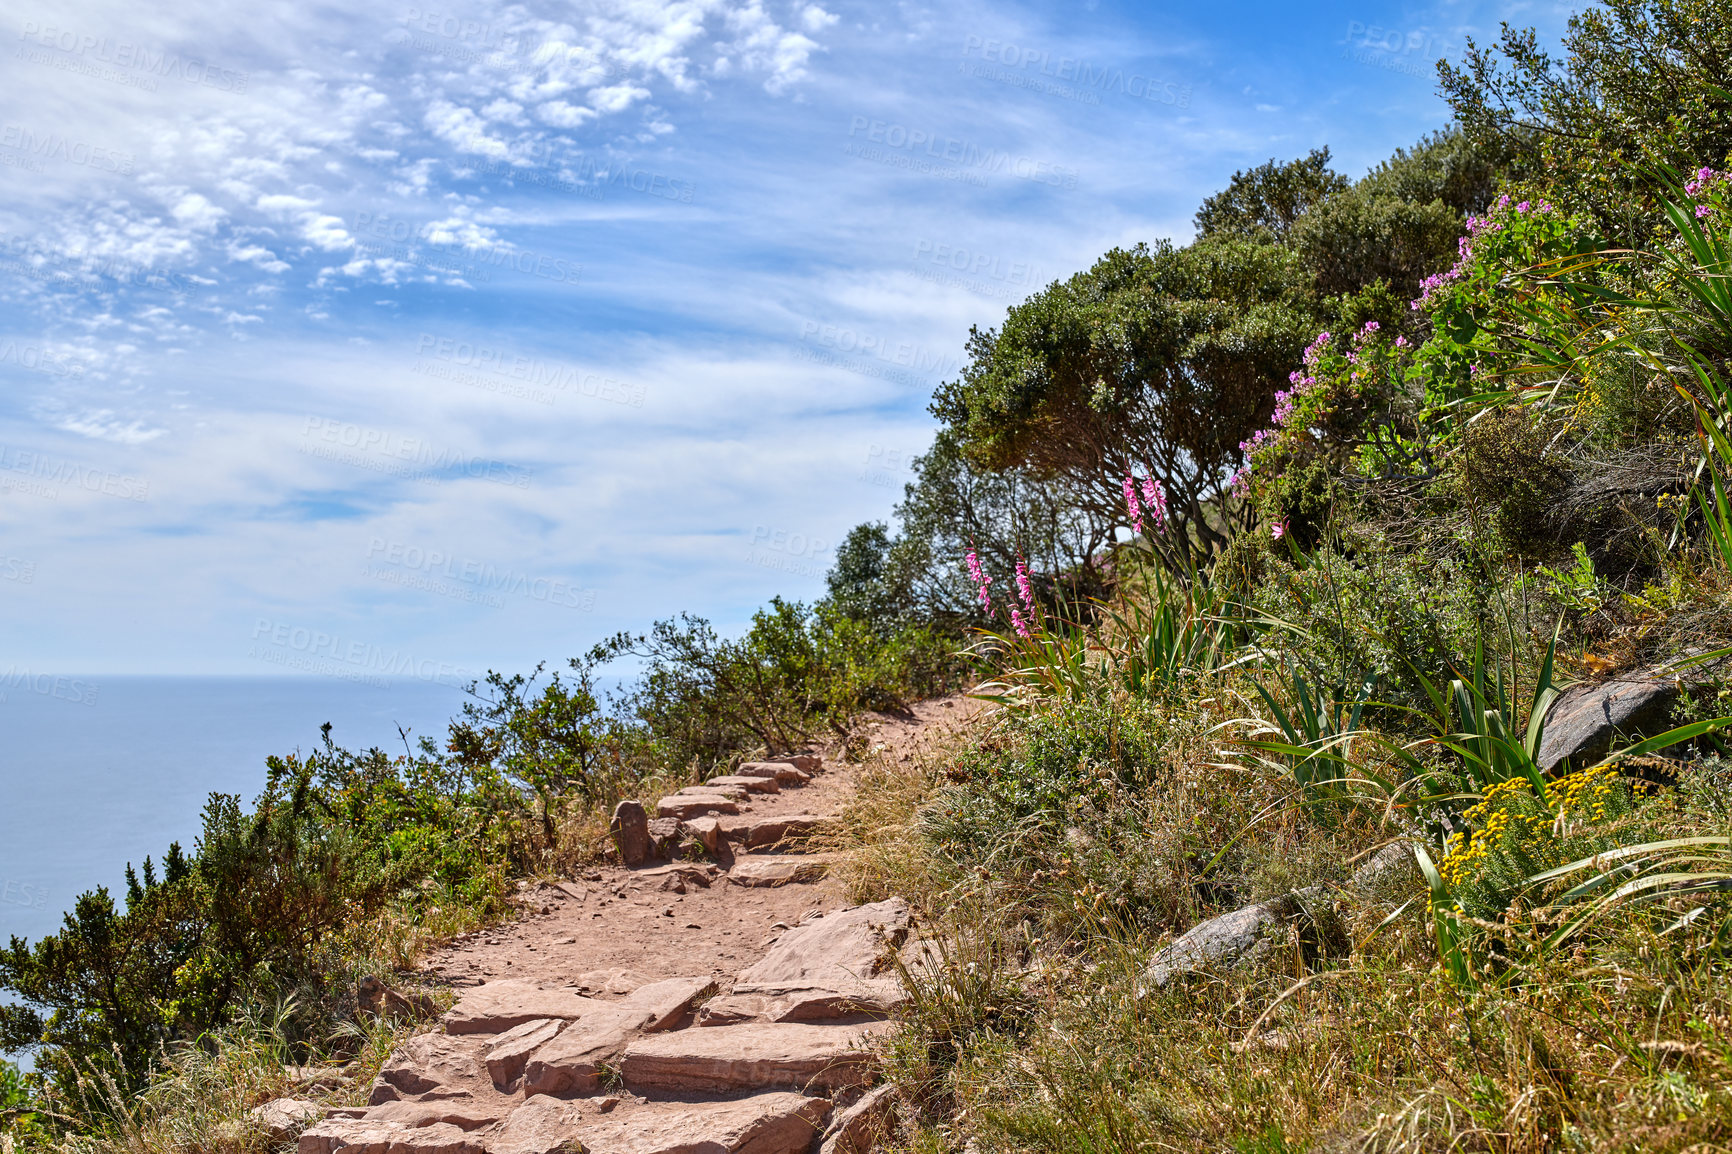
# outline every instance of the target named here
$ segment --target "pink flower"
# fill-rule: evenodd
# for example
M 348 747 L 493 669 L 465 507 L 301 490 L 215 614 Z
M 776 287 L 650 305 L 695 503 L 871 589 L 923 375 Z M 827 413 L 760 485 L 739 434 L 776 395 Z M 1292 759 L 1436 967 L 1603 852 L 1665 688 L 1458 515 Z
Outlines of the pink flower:
M 1230 482 L 1230 491 L 1232 495 L 1243 498 L 1250 493 L 1250 466 L 1246 464 L 1237 471 Z
M 991 613 L 991 601 L 988 589 L 992 579 L 984 573 L 974 550 L 970 549 L 966 555 L 966 559 L 971 580 L 977 585 L 979 601 L 987 613 Z
M 1696 218 L 1700 219 L 1709 215 L 1713 209 L 1708 205 L 1698 205 L 1695 210 L 1695 214 Z
M 1273 540 L 1281 540 L 1287 531 L 1287 522 L 1284 520 L 1274 524 L 1271 531 Z
M 1025 561 L 1019 560 L 1016 572 L 1016 582 L 1019 594 L 1024 605 L 1032 616 L 1034 612 L 1034 601 L 1032 595 L 1031 583 Z
M 1123 483 L 1123 490 L 1131 522 L 1138 533 L 1142 533 L 1144 529 L 1142 512 L 1138 503 L 1134 481 L 1132 475 L 1127 474 Z
M 1396 348 L 1404 348 L 1408 346 L 1408 342 L 1405 336 L 1398 336 L 1394 343 Z
M 1167 517 L 1167 497 L 1159 480 L 1151 476 L 1142 481 L 1142 492 L 1145 504 L 1157 531 L 1163 530 Z
M 1011 608 L 1011 616 L 1013 624 L 1018 634 L 1025 639 L 1033 636 L 1020 611 L 1014 607 Z

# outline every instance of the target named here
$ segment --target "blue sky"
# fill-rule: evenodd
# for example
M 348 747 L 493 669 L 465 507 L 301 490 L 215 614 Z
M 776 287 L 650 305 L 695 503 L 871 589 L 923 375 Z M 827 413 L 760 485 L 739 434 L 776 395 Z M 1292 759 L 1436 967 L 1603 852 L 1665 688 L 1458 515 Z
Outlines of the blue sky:
M 1511 20 L 1555 39 L 1568 10 L 1545 5 L 883 4 L 599 0 L 582 4 L 73 3 L 9 5 L 0 101 L 0 665 L 17 672 L 314 674 L 447 680 L 574 654 L 602 636 L 687 609 L 734 629 L 771 595 L 816 596 L 834 544 L 856 522 L 887 517 L 931 431 L 930 390 L 956 371 L 970 325 L 991 326 L 1030 289 L 1085 267 L 1110 246 L 1190 235 L 1192 213 L 1239 168 L 1326 145 L 1353 176 L 1445 120 L 1429 63 Z

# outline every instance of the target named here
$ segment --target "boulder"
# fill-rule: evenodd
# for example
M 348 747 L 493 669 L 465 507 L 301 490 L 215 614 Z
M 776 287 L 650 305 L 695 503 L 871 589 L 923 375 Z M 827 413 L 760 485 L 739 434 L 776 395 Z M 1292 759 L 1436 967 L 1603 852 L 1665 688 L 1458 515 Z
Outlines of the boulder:
M 530 1056 L 543 1045 L 553 1039 L 566 1025 L 565 1019 L 537 1019 L 512 1028 L 502 1035 L 485 1054 L 483 1061 L 495 1086 L 509 1093 L 521 1075 Z
M 683 821 L 713 813 L 735 814 L 739 812 L 738 804 L 732 799 L 716 792 L 684 794 L 662 798 L 658 803 L 657 810 L 658 817 Z
M 656 888 L 684 893 L 689 888 L 709 888 L 712 883 L 712 866 L 689 861 L 685 861 L 641 871 L 634 875 L 634 882 Z
M 614 812 L 611 824 L 611 832 L 623 863 L 628 867 L 641 864 L 650 853 L 649 820 L 644 807 L 639 801 L 627 799 L 618 803 Z
M 1547 773 L 1584 768 L 1606 757 L 1617 735 L 1654 735 L 1665 731 L 1672 705 L 1679 693 L 1677 680 L 1642 677 L 1579 685 L 1564 690 L 1547 711 L 1546 724 L 1537 758 L 1540 768 Z
M 565 987 L 553 986 L 522 979 L 509 979 L 485 983 L 466 990 L 455 1005 L 442 1019 L 449 1034 L 498 1034 L 537 1019 L 573 1019 L 582 1015 L 591 1004 L 590 1000 Z
M 748 849 L 765 848 L 790 843 L 801 843 L 807 840 L 814 834 L 833 828 L 835 824 L 834 819 L 815 814 L 794 814 L 765 819 L 753 824 L 747 832 L 745 842 Z
M 308 1100 L 289 1098 L 278 1098 L 251 1108 L 248 1112 L 248 1118 L 266 1132 L 274 1143 L 284 1142 L 310 1123 L 320 1120 L 326 1114 L 326 1108 Z
M 1395 842 L 1382 848 L 1357 868 L 1348 881 L 1348 887 L 1362 894 L 1375 897 L 1386 896 L 1424 883 L 1411 843 Z
M 807 1154 L 823 1127 L 833 1105 L 827 1099 L 792 1093 L 766 1093 L 731 1101 L 692 1103 L 654 1103 L 627 1116 L 603 1115 L 588 1122 L 582 1132 L 586 1154 Z
M 867 1048 L 881 1024 L 859 1026 L 749 1023 L 664 1033 L 638 1039 L 625 1049 L 620 1068 L 626 1087 L 636 1090 L 719 1092 L 772 1088 L 838 1090 L 870 1084 L 878 1067 L 877 1057 Z
M 851 1106 L 835 1117 L 825 1134 L 819 1154 L 868 1154 L 888 1138 L 895 1123 L 897 1102 L 894 1086 L 886 1085 L 870 1090 Z
M 811 774 L 791 764 L 780 762 L 746 762 L 735 769 L 734 776 L 767 777 L 775 779 L 780 785 L 785 786 L 804 784 L 810 780 Z
M 1271 951 L 1270 933 L 1302 915 L 1302 908 L 1298 897 L 1288 896 L 1253 905 L 1203 921 L 1157 952 L 1144 972 L 1156 988 L 1162 987 L 1178 974 L 1206 968 L 1229 968 L 1261 959 Z
M 906 940 L 910 923 L 910 909 L 901 898 L 841 910 L 803 923 L 783 934 L 762 960 L 739 973 L 732 993 L 780 995 L 809 990 L 866 995 L 882 993 L 890 959 Z
M 774 776 L 725 775 L 710 778 L 705 784 L 706 788 L 722 789 L 729 788 L 739 788 L 751 793 L 759 793 L 772 794 L 780 792 L 780 786 Z
M 775 857 L 771 858 L 737 858 L 728 875 L 730 883 L 747 887 L 775 887 L 792 883 L 809 883 L 821 880 L 828 872 L 827 862 L 808 859 Z
M 681 823 L 681 832 L 703 847 L 707 853 L 714 855 L 719 852 L 722 839 L 722 831 L 718 817 L 705 816 L 693 818 Z

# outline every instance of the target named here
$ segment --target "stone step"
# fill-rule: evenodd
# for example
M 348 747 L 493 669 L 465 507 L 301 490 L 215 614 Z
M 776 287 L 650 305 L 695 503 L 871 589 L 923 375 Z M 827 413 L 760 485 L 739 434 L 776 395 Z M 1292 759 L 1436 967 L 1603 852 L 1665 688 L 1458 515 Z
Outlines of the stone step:
M 732 993 L 776 996 L 803 990 L 828 990 L 846 994 L 858 992 L 864 997 L 881 995 L 887 983 L 895 984 L 887 962 L 909 937 L 910 909 L 902 899 L 894 898 L 810 918 L 783 934 L 763 959 L 738 974 Z
M 536 1019 L 575 1019 L 594 1003 L 569 988 L 519 979 L 509 979 L 484 984 L 465 991 L 453 1008 L 444 1015 L 442 1020 L 449 1034 L 498 1034 Z
M 796 883 L 813 883 L 821 880 L 828 874 L 829 862 L 808 857 L 745 857 L 737 858 L 727 874 L 731 884 L 753 888 L 775 887 Z
M 766 777 L 739 775 L 724 775 L 710 778 L 705 784 L 706 788 L 718 789 L 737 788 L 743 789 L 750 793 L 761 793 L 772 794 L 780 792 L 780 785 L 774 776 Z
M 801 813 L 769 818 L 753 823 L 746 832 L 745 844 L 748 849 L 766 848 L 782 844 L 803 842 L 815 835 L 835 828 L 835 819 L 824 815 Z
M 716 792 L 700 793 L 682 793 L 660 799 L 657 805 L 658 817 L 685 820 L 713 813 L 739 814 L 739 806 L 735 799 Z
M 795 785 L 807 783 L 811 778 L 811 773 L 786 762 L 746 762 L 735 769 L 734 776 L 767 777 L 777 780 L 780 785 Z
M 635 1090 L 690 1092 L 719 1092 L 772 1089 L 842 1089 L 870 1085 L 879 1064 L 868 1047 L 874 1036 L 889 1024 L 819 1025 L 775 1023 L 751 1023 L 668 1033 L 638 1039 L 627 1046 L 619 1066 L 626 1087 Z
M 677 1024 L 697 1000 L 714 992 L 717 985 L 711 978 L 676 978 L 643 986 L 618 1003 L 599 1003 L 600 1008 L 570 1024 L 526 1058 L 521 1085 L 526 1094 L 594 1093 L 599 1088 L 604 1066 L 612 1065 L 633 1038 L 641 1034 L 652 1034 Z

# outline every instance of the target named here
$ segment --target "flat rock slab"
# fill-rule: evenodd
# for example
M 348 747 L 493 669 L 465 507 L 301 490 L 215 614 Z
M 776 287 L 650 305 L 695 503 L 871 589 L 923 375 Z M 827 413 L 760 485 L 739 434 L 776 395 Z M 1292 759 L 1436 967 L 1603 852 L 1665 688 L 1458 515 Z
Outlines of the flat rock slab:
M 877 1059 L 866 1047 L 879 1025 L 851 1026 L 753 1023 L 673 1032 L 639 1039 L 626 1048 L 620 1067 L 626 1086 L 635 1089 L 711 1092 L 784 1088 L 842 1089 L 870 1084 L 877 1067 Z
M 415 1129 L 438 1124 L 452 1125 L 464 1131 L 474 1131 L 497 1123 L 505 1116 L 509 1107 L 497 1108 L 477 1104 L 471 1100 L 455 1099 L 420 1101 L 396 1101 L 368 1108 L 363 1119 L 369 1122 L 397 1122 Z
M 486 1139 L 487 1154 L 559 1154 L 579 1148 L 584 1127 L 586 1111 L 582 1105 L 537 1094 L 518 1106 L 499 1128 Z
M 495 1086 L 509 1092 L 522 1074 L 529 1057 L 558 1034 L 567 1024 L 565 1019 L 537 1019 L 518 1026 L 501 1035 L 485 1055 L 483 1061 Z
M 420 1095 L 450 1086 L 462 1086 L 477 1083 L 484 1079 L 482 1056 L 489 1043 L 488 1038 L 432 1033 L 412 1037 L 395 1050 L 384 1065 L 372 1089 L 371 1101 L 375 1104 L 393 1100 L 405 1095 Z
M 572 989 L 519 979 L 508 979 L 483 984 L 466 990 L 452 1009 L 442 1019 L 448 1034 L 499 1034 L 530 1021 L 541 1019 L 574 1019 L 580 1017 L 593 1003 Z
M 715 789 L 732 788 L 744 789 L 749 793 L 761 793 L 772 794 L 780 792 L 780 786 L 774 776 L 765 777 L 745 775 L 721 775 L 710 779 L 705 783 L 706 787 Z
M 907 938 L 911 915 L 907 903 L 898 897 L 879 902 L 836 911 L 797 926 L 783 935 L 761 961 L 739 973 L 733 994 L 759 993 L 775 995 L 813 989 L 843 993 L 878 989 L 876 983 L 862 987 L 885 972 L 891 957 Z
M 826 1132 L 819 1154 L 868 1154 L 888 1138 L 896 1116 L 896 1087 L 886 1084 L 871 1090 L 835 1118 Z
M 733 1101 L 694 1103 L 659 1103 L 624 1117 L 604 1115 L 588 1123 L 581 1133 L 587 1154 L 806 1154 L 823 1130 L 832 1105 L 828 1100 L 791 1093 L 767 1093 Z M 543 1150 L 529 1154 L 552 1154 Z
M 1641 678 L 1571 686 L 1554 701 L 1546 716 L 1546 725 L 1537 759 L 1542 770 L 1550 774 L 1563 768 L 1580 769 L 1605 758 L 1616 735 L 1653 735 L 1664 732 L 1678 689 L 1676 680 Z
M 1154 986 L 1161 987 L 1181 973 L 1210 968 L 1227 968 L 1255 961 L 1267 955 L 1271 948 L 1269 933 L 1283 926 L 1301 913 L 1298 899 L 1289 896 L 1245 907 L 1200 923 L 1156 953 L 1145 971 Z
M 662 798 L 657 804 L 657 813 L 659 818 L 671 818 L 683 821 L 713 813 L 736 814 L 740 811 L 735 800 L 719 793 L 711 792 L 699 794 L 682 794 Z
M 802 843 L 815 834 L 833 828 L 835 824 L 834 819 L 820 815 L 810 814 L 792 814 L 763 820 L 753 823 L 747 832 L 745 842 L 747 849 L 767 848 L 784 843 Z
M 593 1093 L 599 1089 L 603 1065 L 611 1065 L 635 1036 L 667 1029 L 681 1022 L 696 1000 L 716 990 L 713 978 L 674 978 L 641 986 L 619 1003 L 595 1003 L 597 1008 L 567 1027 L 530 1056 L 525 1065 L 522 1085 L 526 1095 L 573 1093 Z
M 849 1021 L 888 1016 L 905 1002 L 907 996 L 896 981 L 881 980 L 855 984 L 851 994 L 815 989 L 799 990 L 779 995 L 733 994 L 711 999 L 703 1005 L 694 1024 L 701 1027 L 723 1026 L 755 1021 L 808 1023 Z
M 817 860 L 797 858 L 767 857 L 737 859 L 727 875 L 732 884 L 748 887 L 774 887 L 794 883 L 813 883 L 821 880 L 828 874 L 828 863 Z
M 748 762 L 741 765 L 734 772 L 734 776 L 767 777 L 777 780 L 780 785 L 799 785 L 810 781 L 811 773 L 788 763 L 778 762 Z
M 483 1154 L 487 1154 L 482 1138 L 446 1122 L 413 1128 L 400 1122 L 329 1118 L 303 1132 L 298 1141 L 298 1154 Z
M 707 783 L 685 787 L 676 792 L 675 796 L 699 796 L 709 794 L 720 794 L 737 802 L 746 800 L 749 792 L 743 785 L 724 784 L 720 785 Z

